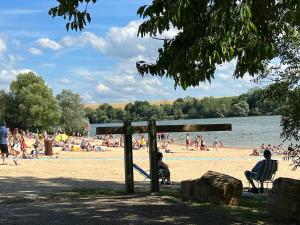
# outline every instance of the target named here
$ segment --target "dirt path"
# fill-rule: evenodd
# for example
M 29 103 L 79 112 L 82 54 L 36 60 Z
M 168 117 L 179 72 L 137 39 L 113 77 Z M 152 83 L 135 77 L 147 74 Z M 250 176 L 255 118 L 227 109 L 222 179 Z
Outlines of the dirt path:
M 13 203 L 1 203 L 1 215 L 0 224 L 20 224 L 24 225 L 31 224 L 57 224 L 61 225 L 66 224 L 208 224 L 220 224 L 224 225 L 235 224 L 242 224 L 232 219 L 211 213 L 207 210 L 202 210 L 172 201 L 166 197 L 157 196 L 141 195 L 136 194 L 132 195 L 106 196 L 94 198 L 65 199 L 57 200 L 37 200 L 32 202 L 22 203 L 22 201 Z

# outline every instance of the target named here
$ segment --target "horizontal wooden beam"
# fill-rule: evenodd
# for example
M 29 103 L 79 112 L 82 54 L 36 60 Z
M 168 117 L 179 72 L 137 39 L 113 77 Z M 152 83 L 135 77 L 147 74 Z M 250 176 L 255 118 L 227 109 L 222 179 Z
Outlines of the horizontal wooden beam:
M 156 126 L 157 130 L 157 132 L 167 132 L 165 133 L 172 132 L 199 132 L 220 131 L 231 131 L 232 129 L 232 125 L 230 124 L 195 124 L 191 125 L 158 125 Z M 111 134 L 123 134 L 124 132 L 123 128 L 124 127 L 121 126 L 117 127 L 97 127 L 96 130 L 96 134 L 98 135 Z M 132 126 L 132 133 L 148 133 L 148 127 L 146 126 Z
M 96 130 L 96 135 L 112 134 L 124 134 L 124 130 L 123 127 L 97 127 Z
M 172 132 L 199 132 L 218 131 L 231 131 L 232 129 L 232 125 L 230 124 L 194 124 L 192 125 L 158 125 L 157 128 L 157 132 L 167 132 L 165 133 Z

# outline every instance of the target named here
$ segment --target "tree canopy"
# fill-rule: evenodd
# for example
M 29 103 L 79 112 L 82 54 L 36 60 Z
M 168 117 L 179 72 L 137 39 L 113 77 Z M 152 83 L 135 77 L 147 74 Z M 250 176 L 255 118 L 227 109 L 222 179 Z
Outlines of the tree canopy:
M 53 131 L 58 126 L 68 133 L 77 132 L 84 132 L 87 124 L 85 110 L 79 95 L 69 90 L 63 90 L 56 98 L 53 94 L 52 91 L 45 83 L 41 76 L 37 75 L 31 72 L 18 75 L 16 80 L 11 83 L 9 92 L 0 91 L 0 121 L 6 121 L 7 125 L 12 128 L 17 128 L 28 129 L 35 132 L 44 130 L 49 131 Z
M 196 86 L 203 81 L 209 81 L 213 78 L 217 66 L 227 62 L 236 61 L 234 77 L 242 77 L 247 73 L 253 76 L 260 73 L 265 73 L 270 60 L 278 57 L 283 58 L 288 56 L 283 47 L 291 42 L 291 37 L 298 33 L 300 21 L 300 8 L 298 0 L 202 0 L 153 0 L 151 4 L 140 7 L 137 12 L 144 20 L 140 26 L 138 34 L 142 37 L 149 35 L 155 38 L 167 30 L 173 28 L 178 30 L 177 35 L 171 39 L 163 38 L 163 47 L 158 50 L 158 56 L 155 63 L 149 63 L 142 61 L 137 62 L 137 69 L 142 75 L 147 74 L 170 77 L 175 81 L 175 85 L 181 85 L 184 89 L 190 86 Z M 60 16 L 69 21 L 66 25 L 66 29 L 82 30 L 91 19 L 87 9 L 89 3 L 96 3 L 96 0 L 61 0 L 59 5 L 50 9 L 49 14 L 53 16 Z
M 13 127 L 29 128 L 42 129 L 48 129 L 53 126 L 57 123 L 60 117 L 60 109 L 57 101 L 53 94 L 51 89 L 47 87 L 43 79 L 39 76 L 31 72 L 18 75 L 16 80 L 11 83 L 10 87 L 10 91 L 6 98 L 6 110 L 5 118 L 8 124 Z
M 196 86 L 202 81 L 206 80 L 211 81 L 217 66 L 226 62 L 236 61 L 234 77 L 242 77 L 247 73 L 253 76 L 259 73 L 264 73 L 270 61 L 275 58 L 284 56 L 284 52 L 281 51 L 281 41 L 299 29 L 299 5 L 297 0 L 283 0 L 279 1 L 269 0 L 208 0 L 204 1 L 190 0 L 153 0 L 151 5 L 143 6 L 138 10 L 138 14 L 146 20 L 142 23 L 139 29 L 139 36 L 149 35 L 154 37 L 173 27 L 178 29 L 178 34 L 173 39 L 165 39 L 163 47 L 158 50 L 159 56 L 154 64 L 148 64 L 145 62 L 137 62 L 138 71 L 142 74 L 149 73 L 153 75 L 164 76 L 168 76 L 175 80 L 175 84 L 183 87 Z
M 81 98 L 80 98 L 79 94 L 74 93 L 70 90 L 63 90 L 57 97 L 61 111 L 62 111 L 60 120 L 59 125 L 64 131 L 70 134 L 70 133 L 78 131 L 83 131 L 85 126 L 86 121 L 85 120 L 85 115 L 84 106 L 81 102 Z

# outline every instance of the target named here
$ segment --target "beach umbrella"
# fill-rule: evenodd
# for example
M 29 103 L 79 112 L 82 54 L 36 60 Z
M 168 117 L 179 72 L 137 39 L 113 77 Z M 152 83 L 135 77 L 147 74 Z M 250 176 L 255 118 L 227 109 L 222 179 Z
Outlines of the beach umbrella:
M 59 142 L 62 141 L 66 141 L 68 138 L 69 137 L 65 134 L 60 134 L 55 137 L 55 141 Z

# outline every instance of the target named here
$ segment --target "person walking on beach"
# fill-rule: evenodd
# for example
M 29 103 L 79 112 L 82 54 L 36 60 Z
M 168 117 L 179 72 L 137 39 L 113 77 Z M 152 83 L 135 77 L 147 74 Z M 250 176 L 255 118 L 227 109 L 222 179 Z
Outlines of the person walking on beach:
M 190 137 L 188 132 L 186 135 L 186 150 L 188 150 L 190 143 Z
M 13 142 L 12 146 L 12 150 L 15 157 L 14 159 L 14 163 L 17 165 L 19 165 L 18 160 L 21 155 L 22 155 L 21 146 L 22 138 L 19 132 L 18 128 L 15 128 L 13 132 L 12 142 Z
M 218 150 L 218 145 L 217 147 L 218 143 L 218 138 L 216 136 L 215 139 L 213 143 L 213 148 L 214 146 L 215 150 Z
M 2 159 L 2 165 L 6 164 L 5 163 L 6 158 L 8 155 L 9 154 L 8 149 L 8 134 L 6 126 L 5 128 L 5 124 L 3 121 L 0 125 L 0 148 Z

